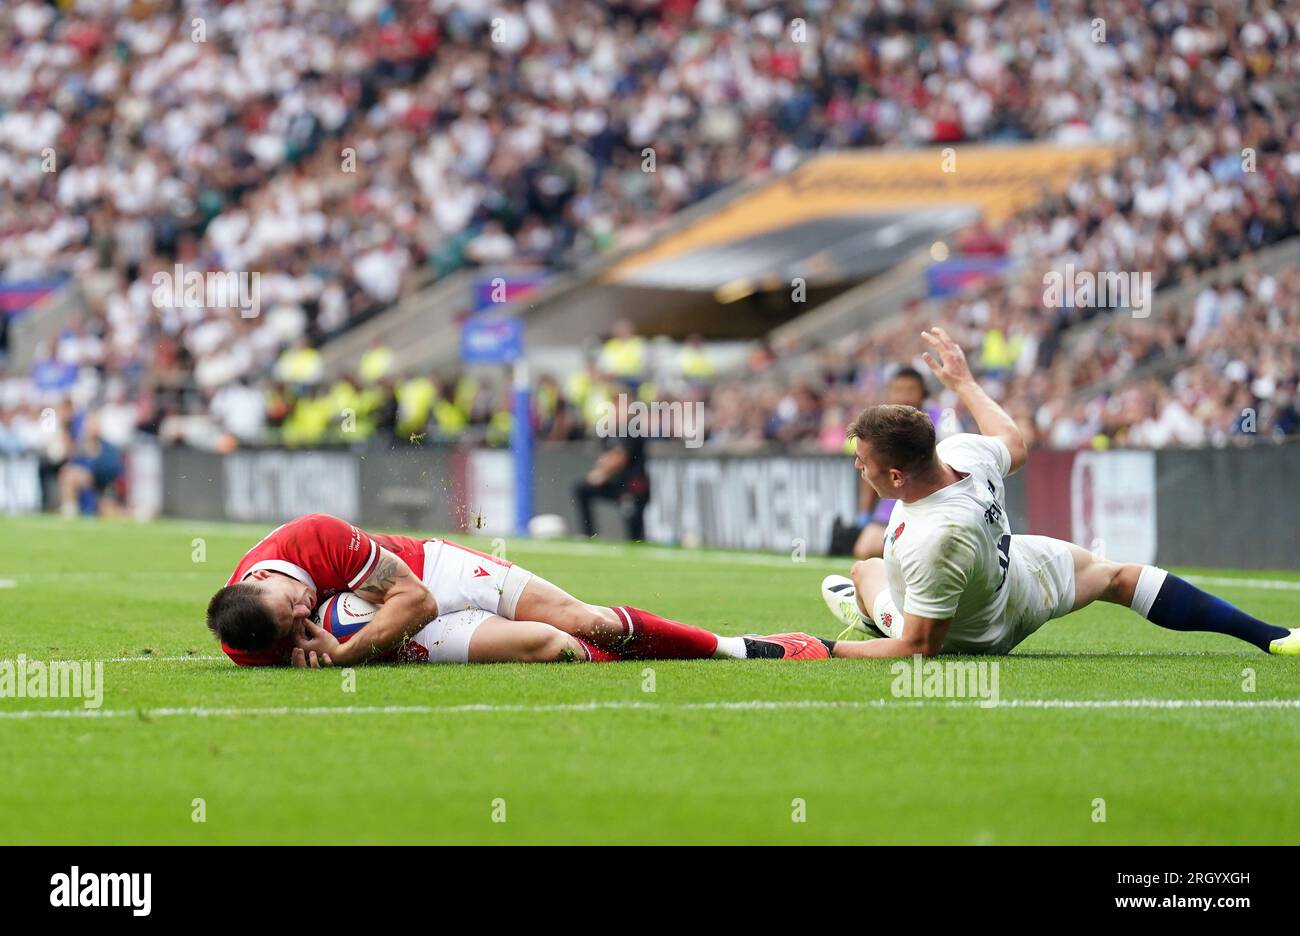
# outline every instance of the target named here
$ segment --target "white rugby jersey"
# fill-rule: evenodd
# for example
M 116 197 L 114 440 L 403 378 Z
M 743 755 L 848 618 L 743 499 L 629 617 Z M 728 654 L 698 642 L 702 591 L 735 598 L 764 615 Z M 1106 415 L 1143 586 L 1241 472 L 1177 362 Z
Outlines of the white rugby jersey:
M 1003 478 L 1011 469 L 1011 456 L 1005 443 L 992 437 L 962 432 L 937 443 L 939 459 L 966 477 L 913 503 L 896 502 L 885 539 L 884 556 L 891 599 L 899 611 L 937 620 L 952 619 L 948 642 L 977 646 L 994 641 L 1003 634 L 999 623 L 1007 604 L 1010 530 L 1006 514 Z M 893 637 L 902 633 L 902 621 L 895 622 Z

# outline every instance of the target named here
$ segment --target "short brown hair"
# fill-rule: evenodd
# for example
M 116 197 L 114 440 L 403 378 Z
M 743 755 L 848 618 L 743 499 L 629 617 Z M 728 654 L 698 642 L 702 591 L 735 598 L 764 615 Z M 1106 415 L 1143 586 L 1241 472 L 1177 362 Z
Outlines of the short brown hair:
M 926 466 L 935 456 L 936 435 L 933 424 L 927 413 L 909 406 L 890 404 L 868 406 L 847 429 L 847 436 L 850 440 L 861 439 L 869 444 L 876 458 L 887 468 L 896 468 L 903 471 L 913 471 Z
M 236 650 L 253 651 L 269 648 L 277 636 L 275 623 L 264 602 L 261 591 L 255 584 L 247 581 L 223 587 L 211 599 L 206 613 L 207 627 L 223 642 Z

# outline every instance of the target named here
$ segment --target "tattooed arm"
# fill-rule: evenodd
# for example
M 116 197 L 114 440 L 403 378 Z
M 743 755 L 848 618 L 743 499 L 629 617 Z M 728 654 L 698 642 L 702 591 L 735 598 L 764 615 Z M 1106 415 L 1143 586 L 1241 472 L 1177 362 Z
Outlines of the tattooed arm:
M 360 597 L 381 605 L 374 618 L 345 643 L 339 643 L 333 636 L 309 621 L 306 636 L 297 638 L 297 648 L 307 655 L 314 651 L 336 666 L 349 666 L 363 663 L 375 656 L 397 647 L 427 625 L 438 613 L 437 603 L 429 591 L 402 560 L 381 546 L 379 558 L 373 571 L 355 590 Z

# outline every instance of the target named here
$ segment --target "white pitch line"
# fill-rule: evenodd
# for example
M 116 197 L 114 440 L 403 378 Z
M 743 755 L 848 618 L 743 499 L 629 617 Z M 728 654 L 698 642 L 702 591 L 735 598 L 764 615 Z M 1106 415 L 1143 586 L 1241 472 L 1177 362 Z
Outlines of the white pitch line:
M 172 662 L 195 661 L 215 661 L 228 659 L 223 655 L 214 655 L 210 654 L 202 655 L 194 655 L 166 656 L 152 656 L 148 655 L 138 656 L 109 658 L 101 660 L 92 660 L 88 662 L 120 663 L 139 662 Z
M 61 663 L 119 663 L 152 662 L 216 661 L 229 659 L 223 655 L 201 654 L 194 655 L 160 656 L 140 655 L 98 659 L 49 659 L 28 657 L 28 661 L 41 662 L 46 664 Z M 6 658 L 0 661 L 4 662 Z
M 1149 709 L 1300 709 L 1300 698 L 1239 700 L 1227 699 L 1138 699 L 1086 700 L 1050 699 L 1018 699 L 1001 701 L 989 707 L 976 700 L 918 700 L 904 699 L 850 700 L 762 700 L 685 703 L 651 703 L 632 701 L 601 701 L 531 705 L 519 704 L 471 704 L 440 706 L 199 707 L 141 709 L 56 709 L 9 711 L 0 710 L 0 719 L 23 720 L 31 719 L 213 717 L 272 716 L 520 714 L 580 713 L 612 711 L 669 712 L 698 711 L 765 711 L 856 710 L 897 708 L 1002 709 L 1044 710 Z
M 688 563 L 707 561 L 777 568 L 787 568 L 805 566 L 848 568 L 852 563 L 853 559 L 822 556 L 811 556 L 798 561 L 785 554 L 706 549 L 696 549 L 646 545 L 629 547 L 618 544 L 602 544 L 566 541 L 520 540 L 519 551 L 596 557 L 614 560 L 631 559 Z
M 16 588 L 17 584 L 16 580 L 10 579 L 0 579 L 0 589 Z
M 1185 580 L 1195 584 L 1211 587 L 1241 587 L 1276 590 L 1300 591 L 1300 582 L 1284 580 L 1204 576 L 1188 575 Z
M 775 568 L 837 568 L 846 570 L 854 561 L 849 557 L 808 556 L 797 562 L 787 554 L 713 549 L 694 549 L 663 546 L 646 546 L 629 547 L 619 544 L 603 544 L 569 541 L 548 541 L 522 540 L 519 549 L 525 552 L 534 551 L 612 559 L 642 559 L 654 561 L 689 563 L 708 561 Z M 1300 581 L 1244 577 L 1186 575 L 1186 581 L 1210 587 L 1232 587 L 1300 591 Z
M 656 561 L 698 563 L 702 560 L 773 568 L 808 567 L 829 567 L 846 569 L 854 562 L 850 557 L 808 556 L 797 562 L 789 554 L 705 548 L 697 549 L 655 545 L 628 546 L 615 543 L 604 544 L 567 540 L 546 541 L 525 539 L 519 541 L 521 552 L 535 551 L 613 559 L 644 559 Z M 1300 591 L 1300 581 L 1245 577 L 1186 575 L 1186 581 L 1211 587 L 1236 587 Z

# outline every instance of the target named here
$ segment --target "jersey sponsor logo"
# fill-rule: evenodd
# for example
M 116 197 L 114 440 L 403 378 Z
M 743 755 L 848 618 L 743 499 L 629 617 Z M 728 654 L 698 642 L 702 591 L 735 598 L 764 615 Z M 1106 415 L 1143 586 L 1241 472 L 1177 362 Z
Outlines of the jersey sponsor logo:
M 473 573 L 473 577 L 486 577 L 490 575 L 482 566 L 478 566 Z

